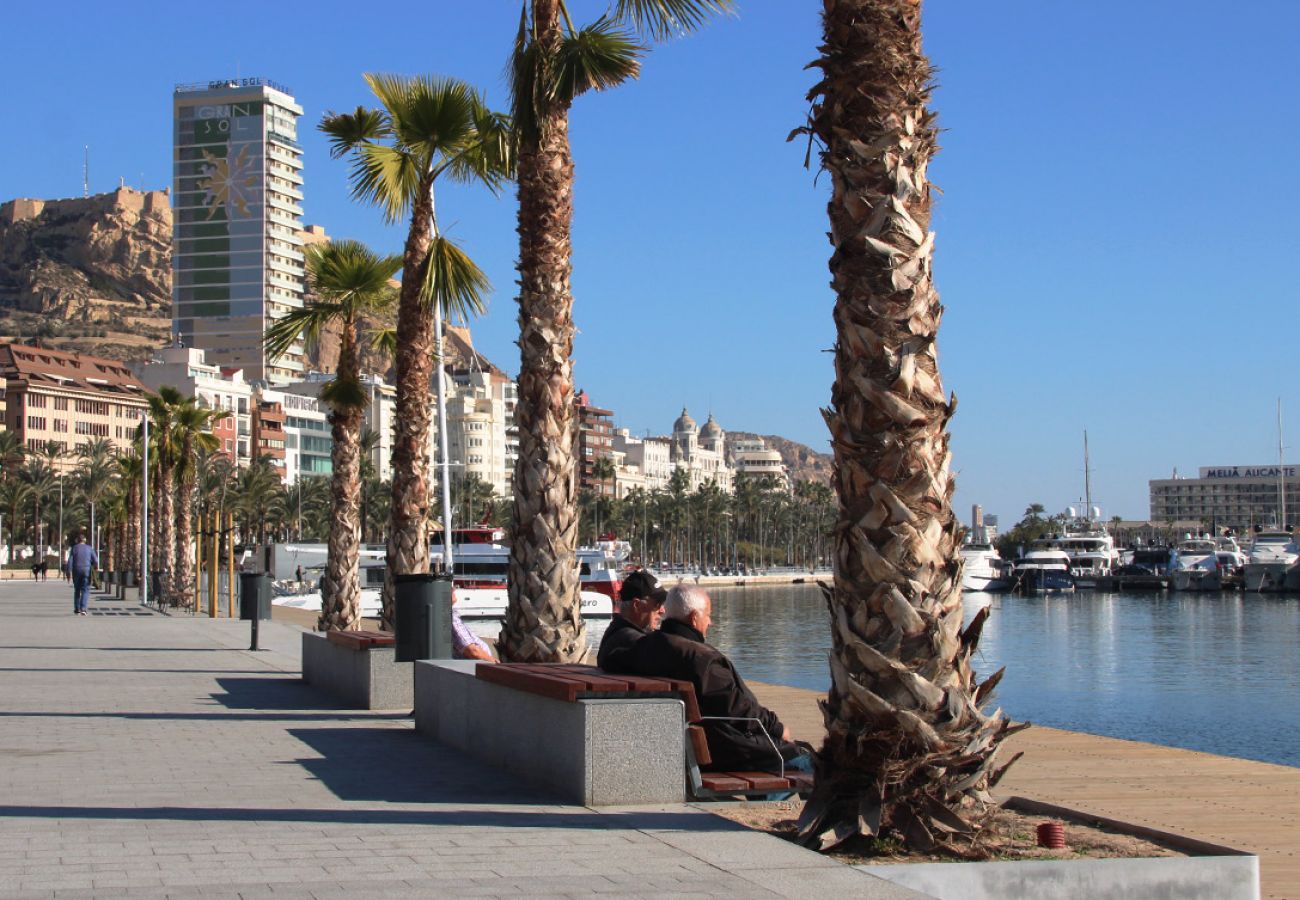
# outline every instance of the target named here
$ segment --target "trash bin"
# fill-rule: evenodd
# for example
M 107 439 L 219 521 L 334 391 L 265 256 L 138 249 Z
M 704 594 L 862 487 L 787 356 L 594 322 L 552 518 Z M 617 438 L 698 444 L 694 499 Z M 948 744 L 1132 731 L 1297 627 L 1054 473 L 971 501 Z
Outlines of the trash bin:
M 123 582 L 126 587 L 136 587 L 136 574 L 134 569 L 125 570 Z
M 401 662 L 425 659 L 452 659 L 451 623 L 452 583 L 448 577 L 429 574 L 394 575 L 395 593 L 395 660 Z
M 257 619 L 266 620 L 271 618 L 271 589 L 269 577 L 263 573 L 242 572 L 240 576 L 240 598 L 239 611 L 241 620 L 252 620 Z

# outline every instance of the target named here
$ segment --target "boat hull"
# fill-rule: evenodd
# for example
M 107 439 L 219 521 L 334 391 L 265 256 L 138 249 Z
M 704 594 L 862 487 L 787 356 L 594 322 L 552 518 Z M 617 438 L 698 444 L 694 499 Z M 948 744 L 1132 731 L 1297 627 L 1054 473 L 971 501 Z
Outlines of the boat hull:
M 1253 592 L 1278 593 L 1287 590 L 1288 573 L 1293 564 L 1285 562 L 1270 562 L 1264 563 L 1252 562 L 1245 566 L 1244 581 L 1245 590 Z
M 1201 592 L 1222 590 L 1223 586 L 1222 574 L 1218 570 L 1198 569 L 1179 569 L 1172 572 L 1171 585 L 1172 589 L 1178 591 Z

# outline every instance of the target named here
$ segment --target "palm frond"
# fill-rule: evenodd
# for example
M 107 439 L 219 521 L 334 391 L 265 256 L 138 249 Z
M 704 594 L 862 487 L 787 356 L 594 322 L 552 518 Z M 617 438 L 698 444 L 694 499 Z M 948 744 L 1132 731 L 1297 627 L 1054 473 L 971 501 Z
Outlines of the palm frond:
M 458 153 L 447 158 L 440 171 L 446 172 L 453 180 L 463 183 L 481 182 L 496 194 L 503 185 L 514 177 L 516 162 L 516 137 L 511 119 L 480 104 L 474 112 L 474 141 L 466 146 Z
M 603 17 L 561 40 L 554 68 L 554 82 L 549 86 L 553 98 L 566 105 L 588 90 L 606 90 L 639 75 L 640 59 L 647 49 L 637 42 L 632 34 L 612 20 Z
M 528 15 L 529 3 L 523 2 L 521 10 L 520 22 L 506 73 L 511 105 L 511 117 L 517 133 L 534 137 L 537 131 L 536 96 L 538 54 L 535 44 L 531 41 Z
M 354 198 L 380 206 L 387 221 L 396 222 L 402 219 L 418 193 L 425 166 L 420 158 L 402 145 L 394 146 L 377 143 L 364 143 L 356 147 L 351 173 L 352 193 Z
M 734 0 L 616 0 L 613 15 L 616 20 L 631 22 L 638 32 L 656 41 L 660 41 L 696 30 L 711 16 L 721 14 L 734 14 L 735 8 Z
M 465 252 L 445 235 L 438 235 L 430 245 L 429 260 L 420 294 L 425 303 L 437 302 L 448 316 L 455 315 L 465 319 L 484 313 L 486 307 L 484 296 L 491 288 L 489 279 Z
M 322 387 L 319 398 L 335 410 L 364 409 L 368 404 L 369 398 L 364 386 L 359 380 L 348 378 L 337 377 Z
M 397 332 L 394 326 L 374 329 L 370 334 L 368 345 L 374 350 L 382 352 L 390 359 L 395 358 L 397 350 Z
M 362 144 L 377 141 L 390 134 L 389 119 L 383 111 L 358 106 L 354 113 L 342 113 L 326 112 L 317 128 L 329 138 L 331 158 L 341 158 Z
M 317 341 L 324 327 L 333 319 L 343 313 L 341 304 L 327 302 L 322 300 L 291 310 L 276 320 L 266 331 L 264 341 L 266 352 L 271 359 L 280 359 L 300 338 L 308 343 Z

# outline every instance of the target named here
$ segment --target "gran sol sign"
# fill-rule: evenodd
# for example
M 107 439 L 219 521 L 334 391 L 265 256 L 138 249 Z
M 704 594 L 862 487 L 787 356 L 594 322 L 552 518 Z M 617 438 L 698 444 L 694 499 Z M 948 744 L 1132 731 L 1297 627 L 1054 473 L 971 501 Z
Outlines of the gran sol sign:
M 1267 478 L 1276 479 L 1283 476 L 1289 479 L 1297 477 L 1300 472 L 1300 467 L 1292 465 L 1279 466 L 1275 465 L 1267 466 L 1204 467 L 1199 470 L 1201 479 L 1234 479 Z

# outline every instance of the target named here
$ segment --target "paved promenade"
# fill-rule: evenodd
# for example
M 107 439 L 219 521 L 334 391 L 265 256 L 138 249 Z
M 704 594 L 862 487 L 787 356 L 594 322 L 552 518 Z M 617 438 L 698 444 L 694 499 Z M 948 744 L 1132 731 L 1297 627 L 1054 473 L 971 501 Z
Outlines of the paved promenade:
M 1108 818 L 1257 854 L 1260 858 L 1262 897 L 1300 899 L 1300 769 L 1037 726 L 1011 737 L 1007 750 L 1026 752 L 996 789 L 1000 799 L 1017 795 Z M 820 693 L 781 686 L 756 684 L 752 686 L 763 702 L 775 709 L 798 737 L 818 744 L 825 732 L 817 702 Z
M 156 614 L 135 604 L 93 599 L 89 617 L 73 617 L 70 587 L 54 581 L 0 583 L 0 897 L 169 896 L 238 897 L 505 897 L 509 896 L 764 897 L 838 896 L 896 898 L 919 896 L 783 842 L 689 808 L 599 811 L 555 804 L 512 779 L 414 734 L 409 717 L 340 710 L 299 682 L 299 631 L 281 623 L 262 624 L 263 653 L 248 653 L 248 623 Z

